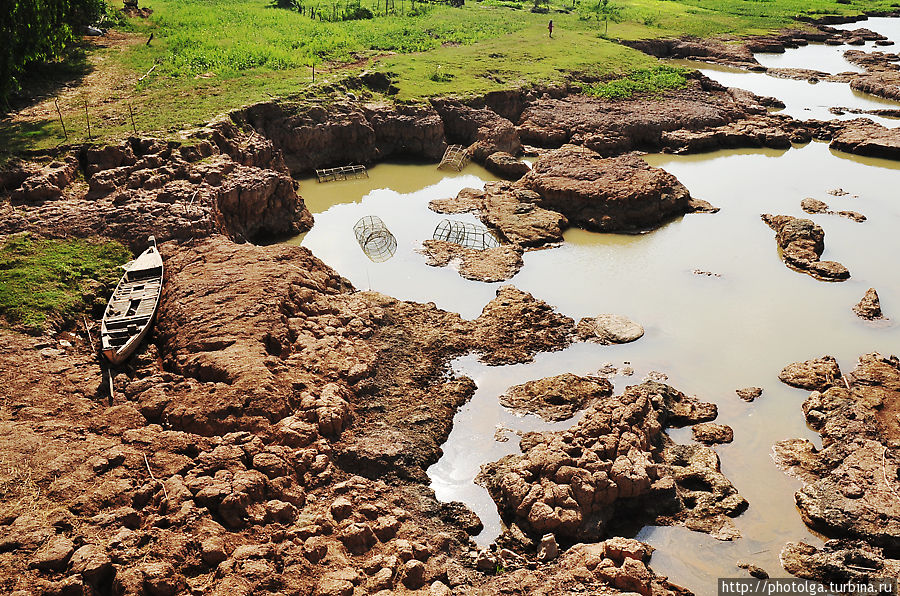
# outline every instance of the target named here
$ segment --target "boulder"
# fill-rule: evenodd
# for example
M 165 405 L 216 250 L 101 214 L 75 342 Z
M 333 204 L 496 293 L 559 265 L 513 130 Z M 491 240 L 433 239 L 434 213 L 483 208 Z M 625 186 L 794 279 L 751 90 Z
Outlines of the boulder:
M 606 345 L 628 343 L 635 341 L 644 335 L 644 330 L 642 326 L 622 315 L 608 314 L 602 314 L 595 317 L 581 319 L 578 324 L 578 334 L 580 339 L 584 341 L 591 341 Z
M 593 151 L 573 145 L 565 145 L 559 149 L 542 155 L 530 171 L 517 184 L 541 195 L 539 206 L 563 213 L 571 224 L 590 230 L 608 232 L 655 228 L 671 218 L 689 212 L 690 193 L 675 177 L 661 169 L 653 167 L 637 156 L 605 158 Z

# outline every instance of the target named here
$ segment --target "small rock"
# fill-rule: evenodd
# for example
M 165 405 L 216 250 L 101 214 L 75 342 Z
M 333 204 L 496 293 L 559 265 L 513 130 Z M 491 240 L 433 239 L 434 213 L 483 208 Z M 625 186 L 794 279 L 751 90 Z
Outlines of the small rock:
M 853 311 L 861 318 L 868 320 L 875 320 L 884 318 L 877 292 L 874 288 L 869 288 L 861 300 L 853 307 Z
M 366 584 L 366 588 L 371 592 L 377 592 L 381 590 L 389 590 L 392 586 L 393 572 L 391 568 L 383 567 L 370 578 Z
M 172 564 L 165 562 L 158 561 L 144 564 L 141 567 L 144 574 L 144 584 L 146 592 L 149 596 L 175 596 L 179 591 L 179 584 L 178 577 Z
M 860 213 L 853 211 L 843 210 L 836 213 L 841 216 L 856 222 L 861 223 L 867 221 L 867 217 Z
M 643 336 L 644 330 L 642 326 L 621 315 L 609 314 L 602 314 L 592 318 L 584 318 L 579 321 L 577 329 L 579 337 L 585 341 L 593 341 L 603 344 L 615 344 L 628 343 L 636 340 Z
M 537 553 L 537 557 L 539 561 L 548 561 L 554 559 L 558 556 L 559 552 L 558 546 L 554 534 L 548 533 L 541 538 Z
M 70 561 L 70 572 L 81 574 L 84 579 L 95 585 L 101 583 L 112 571 L 112 561 L 103 548 L 92 544 L 87 544 L 75 551 L 72 555 Z
M 350 581 L 329 577 L 324 577 L 317 585 L 315 593 L 316 596 L 352 596 L 354 590 L 354 586 Z
M 739 568 L 747 570 L 750 575 L 755 578 L 760 579 L 767 579 L 771 576 L 762 568 L 758 566 L 748 563 L 742 562 L 738 562 L 737 565 Z
M 227 557 L 224 540 L 218 536 L 214 536 L 201 541 L 201 558 L 209 566 L 213 567 L 224 561 Z
M 737 389 L 736 394 L 743 400 L 749 402 L 753 401 L 762 395 L 764 389 L 757 387 L 745 387 L 747 388 Z
M 369 550 L 376 544 L 377 540 L 376 536 L 369 525 L 362 523 L 354 523 L 343 530 L 339 536 L 340 540 L 351 553 L 357 554 L 361 554 Z
M 829 212 L 829 206 L 822 201 L 812 198 L 804 198 L 801 202 L 801 207 L 806 213 L 815 214 L 823 214 Z
M 733 431 L 730 426 L 712 423 L 701 423 L 692 427 L 692 435 L 694 440 L 707 445 L 723 443 L 729 443 L 733 441 Z
M 350 515 L 353 510 L 353 505 L 351 501 L 345 497 L 339 497 L 331 505 L 330 510 L 333 518 L 337 521 L 341 521 Z
M 498 561 L 494 554 L 487 550 L 482 550 L 476 555 L 475 564 L 476 568 L 482 571 L 492 571 L 496 570 Z
M 528 165 L 507 152 L 496 152 L 488 156 L 485 162 L 485 168 L 494 173 L 505 178 L 516 180 L 528 173 L 530 169 Z
M 402 576 L 402 582 L 408 589 L 415 590 L 421 588 L 425 583 L 425 574 L 426 568 L 424 563 L 415 559 L 413 559 L 406 562 L 403 567 Z
M 65 569 L 74 550 L 74 543 L 66 537 L 62 536 L 55 536 L 48 541 L 45 545 L 36 551 L 29 565 L 31 567 L 43 570 L 56 571 L 61 571 Z
M 431 584 L 429 591 L 429 596 L 450 596 L 452 592 L 449 587 L 440 581 L 436 581 Z

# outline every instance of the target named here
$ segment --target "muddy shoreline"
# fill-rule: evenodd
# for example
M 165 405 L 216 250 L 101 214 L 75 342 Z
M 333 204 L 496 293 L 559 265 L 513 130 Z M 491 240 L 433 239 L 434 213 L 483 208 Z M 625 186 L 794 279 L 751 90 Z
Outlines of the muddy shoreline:
M 679 524 L 726 539 L 737 537 L 729 519 L 747 508 L 708 447 L 673 444 L 662 429 L 715 419 L 715 408 L 660 383 L 637 384 L 612 397 L 591 387 L 572 399 L 597 414 L 569 431 L 530 435 L 521 454 L 487 467 L 483 479 L 510 525 L 496 549 L 478 552 L 469 540 L 481 523 L 462 503 L 440 503 L 428 487 L 427 467 L 438 460 L 457 409 L 475 393 L 474 381 L 450 374 L 450 359 L 473 352 L 486 364 L 526 363 L 538 353 L 563 349 L 578 338 L 575 321 L 513 286 L 503 287 L 475 321 L 437 308 L 356 289 L 305 248 L 258 245 L 314 226 L 293 179 L 318 168 L 411 155 L 437 161 L 448 144 L 464 144 L 476 160 L 513 179 L 442 201 L 437 210 L 474 212 L 513 246 L 507 259 L 559 240 L 567 225 L 599 230 L 646 230 L 684 213 L 714 210 L 693 201 L 678 179 L 635 158 L 634 151 L 700 152 L 739 147 L 787 148 L 819 138 L 848 153 L 900 159 L 900 135 L 869 121 L 801 122 L 766 110 L 773 102 L 692 74 L 686 89 L 659 98 L 612 102 L 578 95 L 578 86 L 492 94 L 466 103 L 443 98 L 420 107 L 348 102 L 325 106 L 266 103 L 244 108 L 209 126 L 187 144 L 141 139 L 15 164 L 0 174 L 0 237 L 24 231 L 52 237 L 106 236 L 140 250 L 149 229 L 155 232 L 168 266 L 164 296 L 152 340 L 115 376 L 111 396 L 85 337 L 68 330 L 38 339 L 7 330 L 0 333 L 0 457 L 17 481 L 4 488 L 17 498 L 0 501 L 0 589 L 24 594 L 290 593 L 336 595 L 389 593 L 500 594 L 515 586 L 533 586 L 532 593 L 570 591 L 637 592 L 647 596 L 687 592 L 653 573 L 649 547 L 622 536 L 635 532 L 608 521 L 641 510 L 641 523 Z M 797 498 L 808 524 L 821 531 L 868 542 L 864 545 L 833 544 L 822 551 L 788 545 L 799 561 L 787 570 L 814 579 L 837 577 L 832 560 L 841 549 L 863 548 L 887 571 L 897 561 L 896 527 L 884 535 L 819 519 L 815 503 L 847 488 L 807 447 L 795 446 L 795 467 L 815 476 L 822 486 Z M 881 399 L 874 418 L 897 408 L 896 361 L 872 357 L 846 390 Z M 833 382 L 803 410 L 814 426 L 849 416 Z M 530 173 L 515 165 L 524 144 L 540 147 L 543 153 Z M 850 431 L 833 439 L 838 456 L 860 439 Z M 617 179 L 621 186 L 601 195 L 591 189 Z M 775 49 L 802 38 L 783 37 L 763 47 Z M 896 440 L 877 436 L 886 457 Z M 869 508 L 897 507 L 886 499 Z

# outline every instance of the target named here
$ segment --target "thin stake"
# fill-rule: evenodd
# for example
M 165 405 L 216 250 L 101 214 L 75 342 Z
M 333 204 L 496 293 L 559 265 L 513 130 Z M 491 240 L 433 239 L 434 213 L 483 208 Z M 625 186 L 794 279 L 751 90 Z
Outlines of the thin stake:
M 149 465 L 149 462 L 145 453 L 143 455 L 148 472 L 153 480 L 158 482 L 151 469 Z M 166 501 L 168 507 L 169 500 L 166 489 L 164 483 L 160 482 L 163 489 Z
M 64 133 L 66 141 L 68 141 L 68 137 L 67 132 L 59 106 L 57 98 L 54 98 L 54 101 L 58 114 Z
M 148 71 L 148 72 L 138 79 L 138 83 L 144 80 L 147 76 L 153 72 L 158 65 L 158 63 L 155 63 Z
M 107 368 L 110 400 L 111 402 L 114 401 L 114 390 L 112 370 Z
M 92 140 L 92 137 L 90 125 L 88 109 L 88 104 L 86 98 L 84 100 L 84 106 L 85 110 L 86 118 L 88 133 L 89 140 Z
M 94 348 L 94 344 L 88 323 L 86 317 L 87 316 L 83 316 L 83 320 L 86 332 L 88 336 L 89 341 L 92 351 Z
M 129 101 L 128 105 L 130 116 L 134 134 L 136 135 L 136 127 L 133 114 L 132 104 Z

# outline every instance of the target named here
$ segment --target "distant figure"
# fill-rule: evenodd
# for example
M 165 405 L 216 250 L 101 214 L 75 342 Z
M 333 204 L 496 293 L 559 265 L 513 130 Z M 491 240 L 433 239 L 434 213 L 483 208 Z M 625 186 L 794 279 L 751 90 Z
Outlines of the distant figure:
M 549 37 L 552 38 L 553 28 L 553 20 L 551 19 L 548 24 Z

